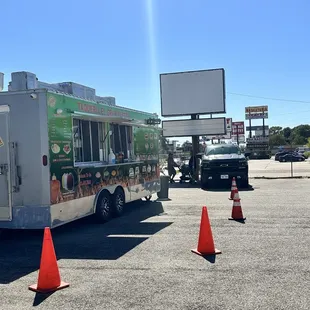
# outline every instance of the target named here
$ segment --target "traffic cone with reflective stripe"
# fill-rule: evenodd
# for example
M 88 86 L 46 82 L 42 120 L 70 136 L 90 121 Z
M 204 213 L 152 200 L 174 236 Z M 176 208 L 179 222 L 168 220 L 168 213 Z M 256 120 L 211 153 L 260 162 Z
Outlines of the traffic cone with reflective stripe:
M 220 253 L 222 252 L 215 248 L 211 229 L 207 208 L 205 205 L 202 209 L 202 213 L 201 220 L 199 236 L 197 249 L 192 249 L 191 251 L 196 254 L 203 256 L 213 255 L 218 254 L 222 254 Z
M 50 228 L 46 227 L 44 231 L 43 245 L 42 250 L 40 266 L 38 278 L 38 283 L 33 285 L 29 286 L 29 289 L 35 292 L 43 293 L 47 293 L 55 291 L 69 286 L 69 284 L 61 281 L 60 275 L 59 271 L 55 252 L 52 238 Z
M 227 199 L 231 200 L 235 199 L 234 198 L 235 193 L 239 191 L 238 190 L 235 177 L 233 177 L 232 182 L 230 197 Z
M 230 220 L 243 221 L 247 219 L 243 217 L 243 214 L 240 201 L 241 200 L 239 196 L 238 189 L 236 193 L 235 193 L 233 201 L 232 214 L 231 218 L 228 219 Z

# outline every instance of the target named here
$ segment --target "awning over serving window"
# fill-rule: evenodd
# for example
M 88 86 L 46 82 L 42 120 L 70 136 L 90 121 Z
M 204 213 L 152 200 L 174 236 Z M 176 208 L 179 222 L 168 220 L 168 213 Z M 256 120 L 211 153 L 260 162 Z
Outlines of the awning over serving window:
M 149 128 L 153 129 L 155 128 L 159 130 L 161 129 L 150 125 L 145 124 L 140 122 L 140 123 L 136 121 L 131 121 L 133 122 L 125 122 L 121 123 L 124 125 L 133 126 L 144 128 Z
M 127 118 L 116 116 L 99 115 L 95 114 L 80 112 L 74 111 L 72 115 L 74 118 L 93 121 L 103 122 L 112 123 L 116 123 L 129 126 L 135 126 L 143 128 L 150 128 L 154 129 L 155 128 L 158 130 L 162 130 L 162 128 L 158 127 L 153 127 L 155 126 L 145 124 L 143 120 L 135 120 Z
M 72 114 L 73 117 L 78 119 L 89 120 L 112 123 L 118 123 L 131 122 L 132 120 L 128 118 L 118 117 L 120 116 L 114 116 L 100 115 L 88 113 L 74 111 Z

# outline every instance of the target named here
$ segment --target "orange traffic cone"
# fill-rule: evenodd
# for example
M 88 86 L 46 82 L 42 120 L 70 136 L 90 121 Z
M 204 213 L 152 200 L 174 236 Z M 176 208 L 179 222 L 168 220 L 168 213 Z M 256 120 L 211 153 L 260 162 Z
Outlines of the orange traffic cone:
M 243 215 L 240 200 L 239 194 L 238 191 L 237 191 L 234 196 L 234 198 L 232 210 L 232 214 L 231 218 L 228 219 L 230 220 L 243 221 L 247 219 L 243 217 Z
M 239 191 L 238 190 L 235 177 L 233 177 L 232 182 L 230 197 L 227 199 L 232 200 L 233 200 L 235 193 Z
M 52 238 L 50 228 L 46 227 L 44 231 L 44 235 L 40 266 L 38 278 L 38 283 L 30 286 L 29 287 L 30 290 L 41 293 L 46 293 L 55 291 L 69 286 L 69 284 L 61 281 L 58 266 L 55 252 Z
M 199 236 L 198 245 L 197 249 L 192 249 L 191 251 L 196 254 L 203 256 L 209 255 L 222 254 L 220 253 L 222 252 L 215 248 L 210 224 L 206 205 L 202 209 L 202 213 L 201 220 Z

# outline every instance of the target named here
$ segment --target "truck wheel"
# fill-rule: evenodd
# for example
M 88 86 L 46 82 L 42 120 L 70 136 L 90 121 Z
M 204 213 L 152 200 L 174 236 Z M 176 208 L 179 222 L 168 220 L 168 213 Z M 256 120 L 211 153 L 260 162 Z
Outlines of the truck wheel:
M 107 222 L 111 217 L 112 206 L 111 205 L 111 196 L 109 192 L 105 190 L 106 191 L 102 191 L 98 199 L 98 201 L 96 207 L 96 216 L 100 222 Z
M 201 176 L 201 189 L 207 189 L 209 184 L 208 183 L 207 175 L 204 173 L 202 173 Z
M 241 187 L 244 188 L 248 188 L 249 186 L 249 182 L 248 178 L 244 180 L 243 180 L 241 184 Z
M 115 191 L 113 196 L 112 197 L 112 202 L 113 214 L 116 216 L 121 216 L 123 212 L 125 203 L 125 197 L 124 192 L 122 188 L 118 187 Z

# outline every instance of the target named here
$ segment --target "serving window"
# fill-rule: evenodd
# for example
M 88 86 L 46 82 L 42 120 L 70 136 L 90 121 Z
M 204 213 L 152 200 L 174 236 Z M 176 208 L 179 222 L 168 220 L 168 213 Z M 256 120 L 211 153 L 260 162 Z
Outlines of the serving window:
M 111 147 L 115 155 L 122 153 L 124 154 L 124 159 L 129 159 L 133 154 L 133 148 L 132 150 L 133 142 L 132 144 L 133 136 L 133 131 L 131 126 L 129 126 L 118 124 L 110 124 L 110 130 L 112 131 L 111 140 Z
M 92 121 L 80 119 L 73 119 L 73 135 L 74 155 L 74 159 L 75 163 L 84 162 L 93 162 L 106 161 L 108 156 L 108 152 L 106 134 L 106 124 L 102 122 Z

